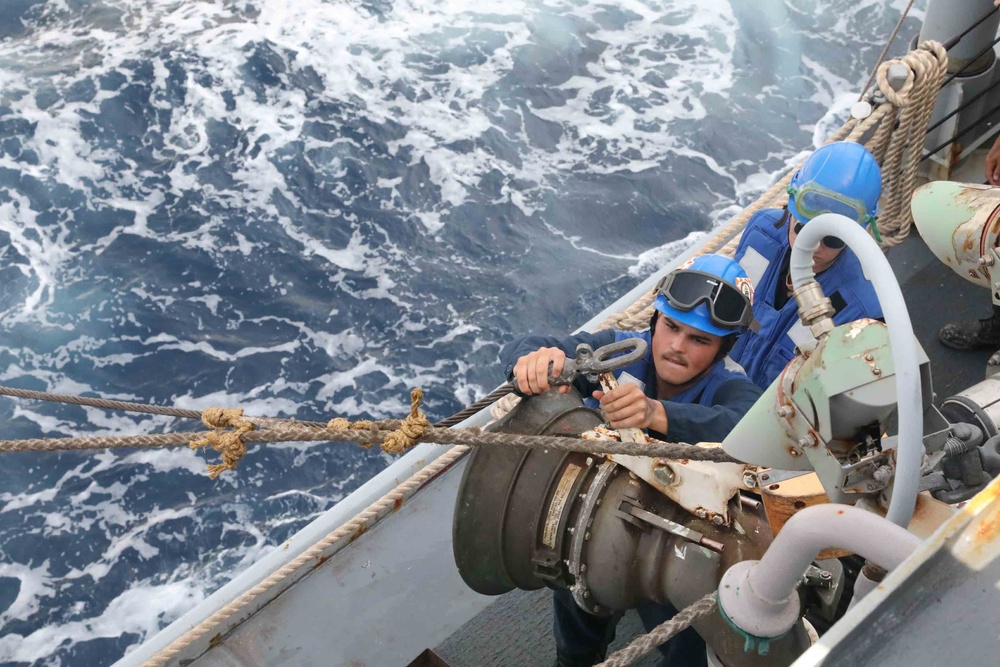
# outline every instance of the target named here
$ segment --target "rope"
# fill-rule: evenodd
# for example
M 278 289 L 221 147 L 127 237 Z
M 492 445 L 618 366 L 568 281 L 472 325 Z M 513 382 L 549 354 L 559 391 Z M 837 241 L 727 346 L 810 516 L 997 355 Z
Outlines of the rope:
M 243 593 L 168 645 L 156 655 L 142 663 L 142 667 L 161 667 L 209 633 L 221 634 L 215 630 L 226 621 L 244 610 L 259 597 L 267 593 L 278 584 L 294 584 L 293 576 L 306 566 L 317 566 L 334 555 L 367 530 L 382 517 L 393 511 L 428 481 L 450 466 L 469 450 L 464 447 L 454 447 L 447 452 L 298 556 L 252 588 Z
M 411 391 L 411 411 L 399 428 L 388 434 L 381 444 L 383 451 L 392 454 L 398 454 L 413 446 L 416 442 L 427 430 L 430 426 L 428 419 L 419 409 L 423 394 L 421 389 L 416 388 Z
M 916 184 L 916 175 L 924 145 L 929 119 L 947 67 L 947 53 L 942 45 L 936 42 L 923 42 L 919 49 L 908 53 L 903 59 L 884 62 L 878 70 L 878 86 L 890 104 L 901 110 L 897 127 L 893 130 L 886 149 L 882 166 L 882 173 L 885 186 L 879 220 L 883 248 L 890 248 L 902 242 L 909 233 L 912 223 L 909 202 Z M 908 74 L 901 91 L 894 91 L 888 83 L 888 70 L 891 65 L 900 63 L 908 67 Z M 876 133 L 877 142 L 885 142 L 887 129 Z
M 0 386 L 0 395 L 32 400 L 38 400 L 115 410 L 152 414 L 199 420 L 203 419 L 203 411 L 193 410 L 99 398 L 91 398 L 78 396 L 36 391 L 4 386 Z M 292 424 L 319 427 L 324 427 L 323 423 L 258 417 L 245 417 L 259 427 L 267 428 L 277 425 Z
M 514 389 L 510 383 L 505 383 L 489 394 L 467 407 L 452 416 L 435 423 L 434 426 L 444 428 L 455 425 L 476 414 L 485 408 L 491 405 L 499 399 L 512 393 Z
M 715 612 L 717 608 L 717 592 L 713 591 L 686 608 L 664 623 L 658 626 L 647 634 L 639 636 L 623 649 L 616 652 L 603 662 L 598 667 L 626 667 L 652 651 L 687 628 L 694 622 Z
M 896 24 L 879 57 L 859 95 L 859 101 L 863 100 L 864 96 L 872 82 L 890 47 L 897 35 L 915 0 L 910 0 Z
M 426 442 L 444 445 L 501 446 L 537 448 L 594 454 L 619 454 L 665 458 L 679 460 L 685 459 L 726 463 L 740 463 L 719 447 L 664 442 L 630 443 L 611 440 L 552 436 L 540 436 L 486 432 L 476 428 L 453 429 L 429 427 L 407 447 Z M 0 441 L 0 452 L 39 451 L 76 451 L 97 449 L 142 448 L 194 445 L 217 432 L 175 433 L 120 436 L 108 436 L 12 440 Z M 300 441 L 355 442 L 366 448 L 393 440 L 393 436 L 402 431 L 382 428 L 362 429 L 318 429 L 306 427 L 291 427 L 283 429 L 275 429 L 245 432 L 239 436 L 244 443 L 295 442 Z M 387 421 L 401 426 L 406 422 Z
M 190 442 L 190 448 L 195 449 L 206 446 L 210 446 L 220 453 L 222 460 L 220 464 L 208 464 L 209 477 L 213 480 L 225 470 L 235 470 L 238 463 L 247 452 L 244 436 L 255 429 L 254 424 L 243 418 L 243 409 L 208 408 L 202 413 L 202 420 L 205 425 L 216 430 L 209 433 L 203 438 Z M 226 428 L 234 428 L 234 431 L 222 431 Z

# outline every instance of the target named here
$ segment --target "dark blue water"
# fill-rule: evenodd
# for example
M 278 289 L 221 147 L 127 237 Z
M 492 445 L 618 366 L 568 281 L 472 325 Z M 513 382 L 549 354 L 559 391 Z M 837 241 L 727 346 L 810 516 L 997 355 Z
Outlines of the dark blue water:
M 503 381 L 494 359 L 502 342 L 526 331 L 569 332 L 747 203 L 842 118 L 906 2 L 665 0 L 605 3 L 587 0 L 192 2 L 188 0 L 0 0 L 0 384 L 188 407 L 240 406 L 250 414 L 306 419 L 399 417 L 407 411 L 409 388 L 422 387 L 433 420 L 452 414 Z M 105 666 L 184 612 L 386 466 L 392 458 L 351 446 L 313 443 L 255 447 L 237 471 L 209 481 L 205 455 L 182 450 L 3 455 L 0 468 L 0 663 Z M 0 399 L 3 438 L 158 432 L 196 427 L 176 420 Z M 917 31 L 911 17 L 900 43 Z

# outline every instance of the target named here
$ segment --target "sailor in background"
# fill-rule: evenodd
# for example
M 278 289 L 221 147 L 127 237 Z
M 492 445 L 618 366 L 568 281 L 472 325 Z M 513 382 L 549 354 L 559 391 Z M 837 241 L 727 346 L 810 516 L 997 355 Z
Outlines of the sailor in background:
M 828 212 L 843 214 L 864 227 L 871 225 L 877 239 L 876 215 L 882 186 L 880 169 L 873 155 L 862 145 L 851 142 L 835 142 L 817 149 L 794 175 L 788 188 L 789 200 L 786 208 L 761 210 L 750 219 L 734 255 L 755 286 L 754 313 L 761 329 L 741 337 L 729 355 L 745 369 L 749 378 L 760 387 L 767 388 L 794 356 L 797 345 L 813 338 L 799 320 L 789 272 L 790 250 L 798 232 L 815 216 Z M 873 287 L 865 275 L 858 259 L 838 238 L 827 236 L 814 254 L 813 265 L 817 280 L 836 311 L 834 321 L 837 325 L 863 318 L 882 319 L 883 315 Z
M 756 401 L 761 392 L 727 356 L 741 333 L 754 324 L 752 312 L 753 287 L 744 270 L 734 260 L 720 255 L 706 255 L 694 259 L 661 280 L 649 330 L 638 332 L 606 330 L 560 338 L 531 335 L 507 344 L 499 354 L 508 378 L 515 377 L 523 394 L 532 395 L 550 390 L 549 377 L 561 373 L 567 355 L 573 355 L 578 344 L 585 343 L 595 349 L 617 341 L 641 336 L 650 345 L 645 358 L 616 372 L 620 385 L 607 393 L 580 377 L 576 386 L 592 407 L 600 406 L 612 428 L 646 428 L 651 436 L 677 442 L 721 441 Z M 557 649 L 557 665 L 564 667 L 589 666 L 603 660 L 621 615 L 605 618 L 592 615 L 577 606 L 569 590 L 561 589 L 554 591 L 554 626 Z M 707 664 L 705 643 L 692 627 L 661 646 L 662 664 L 672 667 L 698 667 Z M 672 606 L 651 604 L 637 609 L 648 630 L 678 613 Z

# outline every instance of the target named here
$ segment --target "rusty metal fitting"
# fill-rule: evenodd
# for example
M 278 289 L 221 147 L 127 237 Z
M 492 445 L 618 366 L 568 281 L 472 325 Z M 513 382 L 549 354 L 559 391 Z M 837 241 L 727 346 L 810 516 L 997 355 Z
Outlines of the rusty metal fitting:
M 798 305 L 799 316 L 803 323 L 809 327 L 814 337 L 819 340 L 830 332 L 834 327 L 832 318 L 836 311 L 829 300 L 823 292 L 821 287 L 817 281 L 810 280 L 795 290 L 793 294 Z

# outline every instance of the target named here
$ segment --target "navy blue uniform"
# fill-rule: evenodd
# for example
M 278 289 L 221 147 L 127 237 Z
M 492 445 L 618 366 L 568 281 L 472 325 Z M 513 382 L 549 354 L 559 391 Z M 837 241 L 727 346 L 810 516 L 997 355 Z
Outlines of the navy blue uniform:
M 747 273 L 754 286 L 753 311 L 760 328 L 757 334 L 749 331 L 742 335 L 729 355 L 744 368 L 749 379 L 762 388 L 768 387 L 795 355 L 795 349 L 800 342 L 813 339 L 811 333 L 799 321 L 795 299 L 788 297 L 786 284 L 790 255 L 787 226 L 791 216 L 783 209 L 766 209 L 758 212 L 751 218 L 735 253 L 735 258 Z M 865 278 L 860 262 L 849 248 L 845 248 L 830 266 L 815 278 L 835 308 L 834 324 L 839 325 L 863 318 L 882 319 L 882 311 L 871 282 Z
M 667 415 L 669 434 L 650 433 L 653 437 L 674 442 L 721 442 L 761 395 L 760 389 L 748 380 L 742 370 L 724 359 L 716 362 L 698 382 L 678 396 L 662 401 Z M 596 349 L 614 342 L 630 338 L 642 338 L 651 343 L 651 331 L 623 332 L 609 329 L 593 333 L 581 333 L 563 338 L 531 335 L 507 344 L 500 352 L 499 357 L 508 379 L 513 378 L 513 367 L 519 358 L 542 347 L 559 347 L 570 357 L 574 357 L 577 345 L 585 343 Z M 614 372 L 617 379 L 624 371 L 645 383 L 644 394 L 651 398 L 657 398 L 655 367 L 652 361 L 652 346 L 650 343 L 644 358 L 633 364 Z M 579 378 L 575 386 L 588 400 L 591 407 L 597 407 L 596 399 L 589 398 L 594 390 L 601 390 L 600 386 Z
M 746 378 L 741 369 L 726 367 L 732 363 L 725 359 L 713 364 L 697 383 L 672 399 L 661 401 L 666 411 L 669 432 L 665 434 L 650 431 L 651 436 L 675 442 L 717 442 L 724 439 L 763 392 Z M 579 608 L 568 589 L 559 589 L 554 592 L 554 633 L 559 654 L 570 656 L 592 656 L 604 652 L 614 635 L 614 628 L 620 616 L 605 618 L 592 615 Z M 593 334 L 583 333 L 563 338 L 532 335 L 509 343 L 501 350 L 499 357 L 508 379 L 512 378 L 514 365 L 519 358 L 542 347 L 557 347 L 573 358 L 578 344 L 585 343 L 595 349 L 619 340 L 639 337 L 651 342 L 651 331 L 631 332 L 604 330 Z M 707 664 L 705 643 L 693 628 L 689 628 L 659 647 L 663 659 L 660 664 L 672 667 L 701 667 Z M 651 345 L 643 359 L 614 372 L 616 378 L 626 372 L 645 383 L 644 395 L 656 399 L 657 383 Z M 650 630 L 675 615 L 678 611 L 669 605 L 647 604 L 637 610 L 645 626 Z M 597 404 L 590 394 L 601 387 L 578 377 L 576 387 L 594 408 Z

